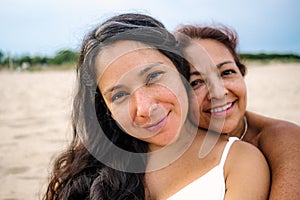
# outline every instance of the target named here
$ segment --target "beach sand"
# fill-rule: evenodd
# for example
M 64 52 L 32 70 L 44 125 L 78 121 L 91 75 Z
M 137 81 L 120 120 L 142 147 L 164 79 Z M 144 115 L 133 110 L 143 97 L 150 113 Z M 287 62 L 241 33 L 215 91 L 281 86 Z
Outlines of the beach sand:
M 51 170 L 51 164 L 55 156 L 65 148 L 71 137 L 71 129 L 70 116 L 71 104 L 73 93 L 75 72 L 71 71 L 49 71 L 45 72 L 0 72 L 0 133 L 1 137 L 0 144 L 0 200 L 29 199 L 41 199 L 46 187 L 48 174 Z M 247 84 L 248 92 L 248 109 L 272 117 L 289 120 L 300 125 L 300 64 L 275 64 L 265 65 L 250 65 L 245 79 Z
M 248 69 L 248 74 L 244 77 L 247 85 L 248 99 L 248 105 L 247 109 L 270 117 L 288 120 L 297 124 L 300 125 L 300 63 L 294 64 L 286 64 L 274 63 L 276 64 L 262 65 L 250 65 Z

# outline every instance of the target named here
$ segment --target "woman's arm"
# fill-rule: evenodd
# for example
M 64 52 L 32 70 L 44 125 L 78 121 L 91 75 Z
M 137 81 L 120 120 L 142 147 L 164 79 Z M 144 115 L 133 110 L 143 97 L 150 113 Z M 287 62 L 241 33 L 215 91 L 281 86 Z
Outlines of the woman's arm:
M 283 199 L 296 200 L 300 199 L 300 192 L 299 188 L 300 182 L 300 127 L 294 124 L 288 122 L 282 121 L 278 121 L 274 124 L 264 129 L 260 135 L 259 143 L 258 145 L 261 150 L 265 155 L 270 166 L 271 170 L 271 175 L 272 179 L 270 193 L 270 200 L 281 200 Z
M 225 200 L 264 200 L 268 199 L 270 179 L 269 167 L 262 153 L 254 146 L 244 142 L 238 141 L 233 144 L 231 148 L 225 164 L 225 169 L 226 189 Z

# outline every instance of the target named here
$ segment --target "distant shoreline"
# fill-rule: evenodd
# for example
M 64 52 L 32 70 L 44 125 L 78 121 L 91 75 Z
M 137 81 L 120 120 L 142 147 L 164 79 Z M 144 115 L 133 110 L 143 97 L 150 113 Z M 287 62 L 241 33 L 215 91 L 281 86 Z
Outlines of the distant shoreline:
M 79 53 L 76 51 L 68 49 L 58 51 L 54 56 L 51 57 L 35 55 L 35 56 L 24 55 L 19 57 L 17 56 L 11 56 L 7 55 L 0 51 L 0 70 L 11 69 L 20 71 L 25 69 L 30 71 L 34 71 L 50 69 L 54 69 L 58 70 L 65 69 L 71 69 L 75 68 L 77 61 L 79 57 Z M 264 64 L 275 63 L 279 62 L 280 63 L 300 63 L 300 55 L 291 53 L 290 54 L 268 53 L 240 53 L 239 55 L 243 62 L 247 63 Z
M 49 65 L 45 66 L 39 65 L 30 66 L 29 68 L 25 69 L 15 69 L 11 70 L 7 67 L 9 66 L 0 67 L 0 73 L 7 72 L 39 72 L 58 71 L 63 71 L 76 70 L 76 63 L 67 63 L 69 64 L 55 65 Z M 243 63 L 249 68 L 256 67 L 260 67 L 265 66 L 263 67 L 272 66 L 292 65 L 296 65 L 300 67 L 300 60 L 299 62 L 291 61 L 271 60 L 266 61 L 265 59 L 264 61 L 258 60 L 244 60 Z

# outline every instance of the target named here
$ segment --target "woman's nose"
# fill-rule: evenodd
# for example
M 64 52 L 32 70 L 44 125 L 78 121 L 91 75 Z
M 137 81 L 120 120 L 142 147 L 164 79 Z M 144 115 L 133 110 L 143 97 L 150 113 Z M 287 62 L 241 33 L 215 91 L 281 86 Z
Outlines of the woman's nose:
M 153 94 L 145 88 L 142 88 L 144 87 L 138 89 L 132 94 L 131 101 L 131 105 L 133 112 L 134 117 L 133 118 L 135 121 L 140 122 L 141 120 L 148 119 L 151 117 L 151 113 L 156 109 L 156 105 L 154 97 L 155 94 Z
M 208 84 L 208 98 L 209 100 L 216 99 L 223 99 L 227 93 L 227 89 L 224 86 L 222 79 L 218 77 L 219 78 L 212 78 L 212 79 L 208 81 L 207 86 Z

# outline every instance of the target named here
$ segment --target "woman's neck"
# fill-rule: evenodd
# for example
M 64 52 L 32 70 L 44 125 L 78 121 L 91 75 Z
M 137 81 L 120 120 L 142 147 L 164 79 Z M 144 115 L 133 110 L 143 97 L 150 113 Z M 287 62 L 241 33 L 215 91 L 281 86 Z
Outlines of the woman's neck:
M 233 137 L 238 137 L 241 141 L 244 138 L 247 133 L 248 129 L 248 122 L 246 116 L 245 116 L 239 121 L 238 125 L 232 132 L 228 133 L 228 136 Z
M 150 144 L 149 146 L 148 159 L 147 167 L 147 171 L 150 171 L 160 169 L 165 167 L 169 165 L 183 155 L 193 142 L 198 132 L 198 128 L 192 124 L 187 120 L 182 127 L 177 136 L 172 143 L 166 146 L 162 147 L 155 146 Z

